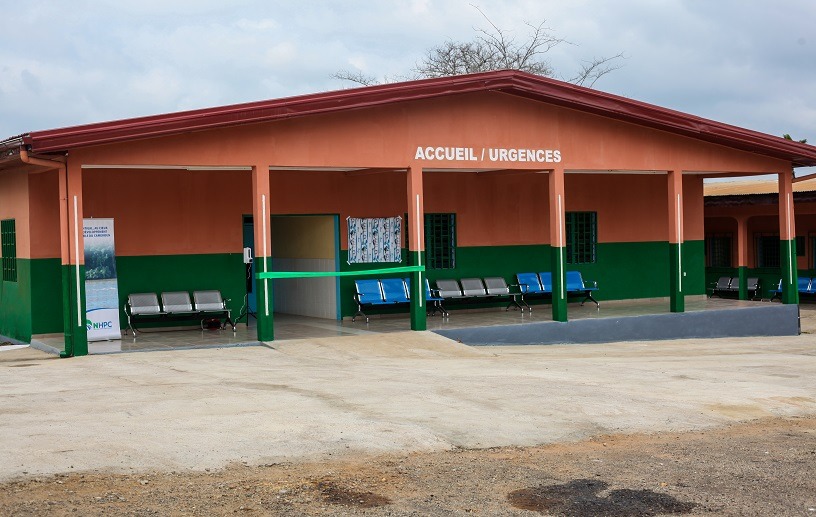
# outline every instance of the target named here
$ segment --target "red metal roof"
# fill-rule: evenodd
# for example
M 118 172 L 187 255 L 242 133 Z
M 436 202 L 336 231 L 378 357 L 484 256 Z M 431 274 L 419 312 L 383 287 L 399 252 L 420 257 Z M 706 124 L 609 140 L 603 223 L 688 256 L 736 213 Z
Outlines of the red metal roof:
M 476 92 L 495 91 L 637 124 L 792 162 L 794 166 L 816 166 L 816 147 L 765 134 L 583 87 L 518 71 L 504 70 L 483 73 L 388 84 L 248 103 L 32 132 L 22 138 L 33 152 L 64 152 L 73 148 L 289 118 Z

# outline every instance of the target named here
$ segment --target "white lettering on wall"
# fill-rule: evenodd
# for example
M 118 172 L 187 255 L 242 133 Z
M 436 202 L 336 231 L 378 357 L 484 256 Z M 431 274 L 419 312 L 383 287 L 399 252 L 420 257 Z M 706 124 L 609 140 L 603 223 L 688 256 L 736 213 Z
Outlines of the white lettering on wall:
M 417 146 L 414 160 L 437 161 L 486 161 L 492 162 L 519 163 L 523 162 L 542 163 L 560 163 L 562 159 L 560 150 L 552 149 L 506 148 L 481 148 L 477 154 L 477 148 L 469 147 Z

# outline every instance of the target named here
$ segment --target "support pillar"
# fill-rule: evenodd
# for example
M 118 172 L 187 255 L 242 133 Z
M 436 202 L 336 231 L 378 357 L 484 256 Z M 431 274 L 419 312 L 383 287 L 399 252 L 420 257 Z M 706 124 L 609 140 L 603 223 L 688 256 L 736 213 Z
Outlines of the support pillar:
M 739 284 L 739 299 L 744 300 L 748 299 L 747 277 L 748 234 L 747 225 L 747 217 L 737 217 L 737 265 Z M 761 297 L 761 292 L 756 294 Z
M 80 164 L 69 164 L 66 168 L 65 178 L 60 178 L 60 209 L 63 297 L 63 324 L 65 340 L 65 349 L 61 356 L 83 356 L 88 354 L 88 345 L 86 321 L 85 273 L 84 258 L 82 177 L 82 170 Z
M 270 189 L 270 173 L 267 166 L 253 166 L 252 171 L 253 215 L 254 227 L 255 257 L 255 273 L 265 273 L 270 271 L 271 261 L 270 256 L 271 244 Z M 255 279 L 257 333 L 259 341 L 274 341 L 274 329 L 272 299 L 272 279 Z
M 670 290 L 670 312 L 684 312 L 684 276 L 682 252 L 683 238 L 683 179 L 681 170 L 668 171 L 668 192 L 669 248 L 670 265 L 669 270 L 670 280 L 669 284 Z
M 566 322 L 568 320 L 565 271 L 566 254 L 565 249 L 566 236 L 565 221 L 565 177 L 563 169 L 553 169 L 549 174 L 549 216 L 551 254 L 550 258 L 553 284 L 552 289 L 552 312 L 554 321 Z
M 407 200 L 408 208 L 407 213 L 409 218 L 408 225 L 409 231 L 407 247 L 408 251 L 408 264 L 412 266 L 423 265 L 424 237 L 424 204 L 422 167 L 414 163 L 407 171 Z M 410 313 L 411 330 L 427 330 L 427 311 L 424 288 L 426 279 L 425 272 L 411 272 Z
M 780 238 L 780 262 L 782 277 L 782 292 L 781 301 L 785 304 L 798 304 L 799 300 L 795 240 L 795 221 L 792 182 L 793 173 L 789 171 L 778 174 Z

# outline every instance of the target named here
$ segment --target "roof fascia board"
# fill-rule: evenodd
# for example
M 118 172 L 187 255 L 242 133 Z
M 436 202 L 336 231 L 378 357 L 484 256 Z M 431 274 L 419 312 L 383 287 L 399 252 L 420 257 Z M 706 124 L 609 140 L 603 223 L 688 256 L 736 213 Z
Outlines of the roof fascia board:
M 220 107 L 173 113 L 35 132 L 26 135 L 25 142 L 38 152 L 51 152 L 134 139 L 139 139 L 347 110 L 475 92 L 496 91 L 629 122 L 792 162 L 796 166 L 816 165 L 816 147 L 729 125 L 630 99 L 518 71 L 505 70 L 492 72 L 380 85 Z

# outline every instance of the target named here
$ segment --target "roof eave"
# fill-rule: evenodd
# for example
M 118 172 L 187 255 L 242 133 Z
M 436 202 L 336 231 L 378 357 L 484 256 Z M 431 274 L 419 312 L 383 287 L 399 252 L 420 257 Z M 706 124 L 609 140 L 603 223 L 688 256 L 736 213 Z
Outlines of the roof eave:
M 39 152 L 66 151 L 71 148 L 104 144 L 133 139 L 147 138 L 311 115 L 366 108 L 388 104 L 484 91 L 498 91 L 670 132 L 791 162 L 794 167 L 816 166 L 816 147 L 710 120 L 611 94 L 514 70 L 503 70 L 491 72 L 387 84 L 248 103 L 34 132 L 28 135 L 26 143 Z

